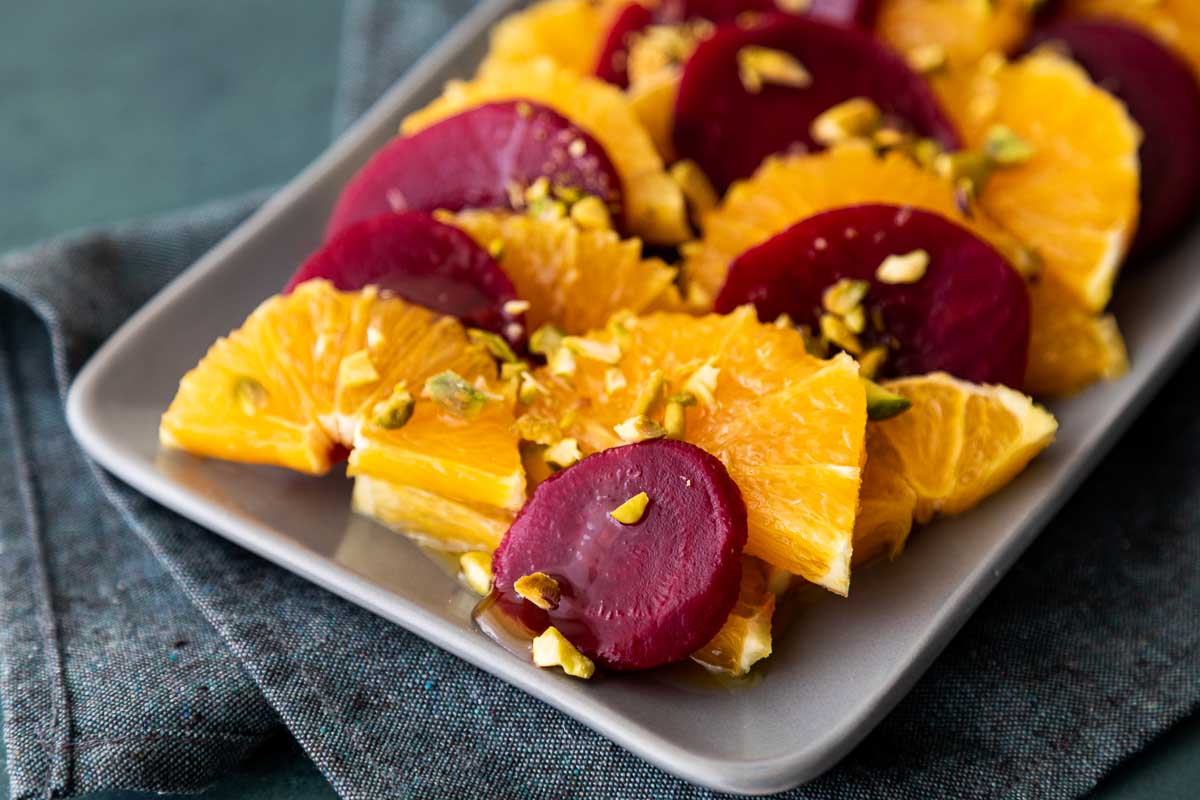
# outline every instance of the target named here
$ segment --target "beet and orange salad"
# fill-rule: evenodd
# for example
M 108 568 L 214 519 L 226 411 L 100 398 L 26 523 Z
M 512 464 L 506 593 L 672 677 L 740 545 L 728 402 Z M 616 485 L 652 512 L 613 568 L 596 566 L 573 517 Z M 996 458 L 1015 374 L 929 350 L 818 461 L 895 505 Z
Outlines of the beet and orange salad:
M 846 597 L 855 567 L 900 554 L 913 528 L 969 509 L 1003 488 L 1054 440 L 1057 422 L 1034 398 L 1064 398 L 1121 375 L 1129 360 L 1109 303 L 1123 263 L 1162 247 L 1192 218 L 1200 185 L 1200 19 L 1186 2 L 1150 3 L 904 0 L 544 0 L 500 22 L 481 68 L 405 119 L 399 131 L 343 187 L 316 250 L 283 286 L 187 373 L 161 423 L 162 446 L 204 456 L 322 475 L 344 460 L 356 511 L 459 560 L 461 582 L 479 595 L 478 627 L 532 663 L 579 678 L 691 660 L 714 672 L 742 677 L 773 651 L 775 610 L 806 585 Z

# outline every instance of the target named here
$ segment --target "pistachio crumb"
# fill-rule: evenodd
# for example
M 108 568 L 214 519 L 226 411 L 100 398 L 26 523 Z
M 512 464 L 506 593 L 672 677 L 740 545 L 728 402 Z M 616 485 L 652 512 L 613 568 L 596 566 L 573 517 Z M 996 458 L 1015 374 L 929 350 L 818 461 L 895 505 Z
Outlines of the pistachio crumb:
M 247 376 L 239 376 L 234 380 L 232 388 L 233 395 L 243 414 L 250 416 L 254 416 L 267 405 L 268 393 L 264 386 L 257 379 Z
M 582 458 L 582 453 L 575 438 L 563 438 L 555 444 L 547 448 L 543 455 L 545 462 L 556 469 L 564 469 L 573 465 Z
M 519 380 L 530 368 L 529 363 L 523 360 L 512 361 L 500 364 L 500 377 L 502 381 L 508 381 Z
M 711 405 L 714 401 L 714 396 L 721 368 L 715 366 L 715 359 L 709 359 L 690 376 L 684 384 L 683 391 L 689 393 L 702 402 Z
M 647 378 L 639 390 L 631 410 L 632 416 L 640 416 L 649 415 L 650 411 L 659 401 L 662 397 L 666 384 L 665 376 L 661 370 L 654 370 Z
M 477 416 L 488 402 L 488 395 L 466 381 L 454 371 L 445 371 L 427 379 L 423 394 L 446 410 L 460 417 L 469 418 Z
M 552 374 L 561 377 L 570 377 L 574 375 L 577 368 L 577 364 L 574 352 L 570 349 L 566 347 L 558 347 L 550 356 L 548 360 L 548 366 Z
M 623 442 L 632 443 L 654 439 L 664 438 L 667 434 L 666 429 L 654 420 L 644 416 L 634 416 L 615 426 L 614 430 Z
M 561 347 L 565 334 L 562 329 L 552 324 L 545 324 L 533 332 L 530 337 L 529 344 L 530 351 L 538 355 L 550 356 Z
M 869 379 L 873 379 L 886 362 L 888 355 L 887 347 L 877 346 L 867 350 L 859 359 L 860 374 L 864 377 Z
M 758 46 L 749 45 L 740 49 L 737 55 L 740 81 L 747 92 L 754 94 L 760 93 L 765 85 L 773 85 L 794 88 L 806 88 L 812 84 L 812 76 L 796 57 L 786 51 Z
M 534 378 L 530 372 L 526 371 L 521 374 L 518 390 L 518 400 L 525 405 L 529 405 L 536 401 L 538 395 L 548 396 L 550 393 L 549 389 Z
M 643 517 L 649 501 L 648 493 L 642 491 L 628 499 L 610 512 L 610 516 L 623 525 L 633 525 L 639 522 Z
M 795 327 L 795 323 L 792 317 L 787 313 L 785 312 L 778 315 L 772 324 L 775 328 L 782 329 L 790 329 Z
M 819 320 L 821 337 L 831 344 L 853 355 L 861 353 L 862 347 L 857 337 L 846 325 L 841 318 L 831 314 L 827 313 L 822 315 Z
M 540 608 L 544 610 L 552 610 L 558 607 L 561 596 L 560 586 L 556 580 L 543 572 L 535 572 L 517 579 L 514 584 L 514 588 L 518 595 Z
M 866 394 L 867 412 L 868 420 L 877 422 L 890 419 L 908 410 L 912 404 L 910 400 L 881 386 L 870 379 L 862 378 Z
M 541 176 L 534 181 L 525 191 L 525 200 L 531 204 L 536 201 L 549 199 L 551 186 L 549 180 L 545 176 Z
M 863 333 L 866 323 L 866 318 L 862 305 L 853 308 L 842 316 L 842 320 L 846 326 L 852 333 L 859 334 Z
M 669 168 L 669 175 L 682 192 L 686 202 L 694 216 L 699 216 L 713 210 L 719 205 L 720 199 L 714 186 L 696 162 L 688 158 L 677 162 Z
M 870 136 L 878 130 L 882 119 L 882 112 L 871 99 L 863 97 L 856 97 L 840 103 L 826 110 L 813 121 L 810 132 L 813 139 L 823 145 L 830 146 L 851 139 Z
M 536 219 L 544 221 L 555 221 L 564 219 L 567 215 L 567 206 L 563 201 L 546 197 L 530 201 L 527 210 L 528 215 Z
M 618 367 L 610 367 L 605 373 L 605 393 L 612 394 L 627 387 L 627 380 L 623 372 Z
M 667 403 L 664 413 L 663 425 L 666 431 L 667 438 L 680 441 L 684 440 L 686 433 L 686 408 L 684 404 L 672 401 Z
M 468 339 L 474 344 L 483 348 L 494 358 L 505 363 L 514 363 L 519 360 L 509 344 L 500 336 L 492 332 L 470 327 L 467 331 Z
M 490 593 L 493 581 L 492 560 L 490 553 L 480 551 L 471 551 L 461 555 L 459 559 L 460 570 L 463 580 L 472 591 L 481 596 L 485 596 Z
M 412 416 L 415 405 L 415 401 L 412 395 L 406 388 L 406 384 L 402 381 L 395 387 L 388 398 L 376 404 L 373 410 L 375 424 L 384 429 L 393 430 L 403 427 Z
M 531 303 L 526 300 L 511 300 L 505 302 L 502 307 L 505 314 L 512 316 L 517 316 L 526 312 L 531 308 Z
M 585 230 L 612 230 L 612 219 L 608 208 L 600 198 L 589 194 L 573 204 L 570 209 L 570 219 Z
M 906 58 L 909 66 L 915 71 L 924 75 L 930 75 L 943 71 L 947 65 L 947 54 L 944 46 L 937 43 L 931 43 L 919 46 L 908 51 Z
M 536 413 L 529 413 L 518 418 L 514 424 L 515 431 L 522 440 L 542 445 L 551 446 L 562 440 L 562 432 L 554 421 Z
M 371 360 L 369 352 L 364 349 L 350 354 L 343 358 L 339 365 L 339 371 L 338 380 L 341 385 L 350 388 L 356 388 L 372 384 L 378 381 L 380 377 Z
M 880 282 L 893 285 L 900 284 L 911 284 L 920 281 L 926 273 L 930 262 L 929 253 L 921 248 L 906 254 L 893 254 L 884 259 L 875 272 L 875 278 Z
M 489 242 L 487 246 L 487 250 L 489 254 L 494 260 L 498 261 L 502 260 L 505 252 L 505 243 L 502 238 L 496 237 Z
M 844 316 L 852 311 L 855 307 L 860 307 L 869 289 L 870 285 L 868 281 L 842 278 L 826 288 L 822 296 L 822 305 L 825 311 L 840 316 Z
M 587 338 L 575 336 L 569 336 L 563 339 L 564 348 L 582 357 L 612 365 L 619 362 L 622 354 L 619 346 L 614 342 L 603 342 Z
M 942 153 L 934 159 L 934 170 L 941 176 L 951 181 L 957 187 L 965 183 L 971 194 L 976 195 L 986 187 L 995 165 L 991 158 L 983 153 L 966 151 L 951 153 Z
M 1029 142 L 1019 136 L 1008 127 L 1004 125 L 996 124 L 987 131 L 983 148 L 986 155 L 996 164 L 1002 166 L 1014 166 L 1026 163 L 1033 157 L 1035 150 Z
M 545 668 L 559 666 L 568 675 L 588 680 L 594 674 L 595 668 L 594 663 L 570 643 L 556 627 L 550 626 L 532 641 L 532 653 L 533 663 L 537 666 Z

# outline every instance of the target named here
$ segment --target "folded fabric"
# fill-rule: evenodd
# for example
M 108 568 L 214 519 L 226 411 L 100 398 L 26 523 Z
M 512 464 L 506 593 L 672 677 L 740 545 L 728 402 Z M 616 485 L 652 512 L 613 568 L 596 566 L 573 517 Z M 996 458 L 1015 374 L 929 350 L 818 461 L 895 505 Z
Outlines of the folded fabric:
M 106 232 L 68 237 L 0 260 L 0 693 L 14 798 L 48 797 L 116 787 L 186 792 L 210 781 L 284 724 L 345 798 L 647 797 L 706 798 L 715 796 L 647 765 L 574 721 L 377 617 L 249 554 L 155 504 L 89 465 L 66 432 L 61 403 L 66 386 L 87 355 L 143 302 L 242 219 L 261 198 L 253 197 Z M 1076 797 L 1092 787 L 1102 775 L 1200 703 L 1200 475 L 1194 467 L 1200 432 L 1193 398 L 1197 371 L 1186 367 L 1030 550 L 896 711 L 843 763 L 815 783 L 786 794 L 796 798 Z M 348 119 L 388 84 L 468 3 L 360 1 L 349 4 L 339 116 Z

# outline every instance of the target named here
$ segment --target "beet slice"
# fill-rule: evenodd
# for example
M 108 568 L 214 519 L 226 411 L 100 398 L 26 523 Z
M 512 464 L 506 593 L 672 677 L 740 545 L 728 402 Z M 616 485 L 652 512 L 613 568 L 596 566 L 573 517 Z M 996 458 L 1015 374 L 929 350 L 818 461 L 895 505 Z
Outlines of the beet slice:
M 1087 19 L 1064 19 L 1051 22 L 1035 31 L 1027 46 L 1031 48 L 1042 44 L 1061 45 L 1088 72 L 1094 81 L 1120 98 L 1145 134 L 1139 155 L 1142 169 L 1140 226 L 1134 246 L 1136 252 L 1146 252 L 1165 242 L 1193 215 L 1200 195 L 1200 88 L 1188 64 L 1149 35 L 1118 21 Z
M 747 29 L 726 25 L 698 47 L 684 67 L 675 113 L 674 143 L 681 157 L 694 159 L 720 189 L 753 173 L 767 155 L 799 148 L 810 150 L 822 149 L 809 135 L 813 120 L 831 107 L 852 98 L 865 97 L 875 102 L 884 112 L 890 124 L 937 140 L 948 149 L 958 148 L 959 136 L 924 79 L 909 68 L 903 59 L 866 32 L 797 16 L 777 15 L 761 26 Z M 739 77 L 738 52 L 749 45 L 784 51 L 796 57 L 812 76 L 812 84 L 805 89 L 766 84 L 758 94 L 747 91 Z
M 843 278 L 869 281 L 870 285 L 863 303 L 868 328 L 860 337 L 865 348 L 894 341 L 881 375 L 887 377 L 943 371 L 976 383 L 999 383 L 1019 389 L 1024 378 L 1030 331 L 1030 303 L 1026 283 L 996 250 L 964 228 L 931 212 L 888 205 L 863 205 L 836 209 L 810 217 L 736 258 L 715 304 L 722 313 L 751 302 L 764 322 L 787 312 L 796 323 L 818 327 L 824 290 Z M 924 249 L 930 256 L 925 276 L 911 284 L 886 284 L 875 279 L 876 268 L 890 255 L 901 255 Z M 881 315 L 884 331 L 875 331 L 870 320 Z
M 356 222 L 390 211 L 456 211 L 466 208 L 511 208 L 510 189 L 513 185 L 527 186 L 543 175 L 554 184 L 594 195 L 606 202 L 616 219 L 621 218 L 621 181 L 606 152 L 591 136 L 552 109 L 525 101 L 515 100 L 482 105 L 441 121 L 410 136 L 395 138 L 382 148 L 349 181 L 338 200 L 327 226 L 327 237 Z
M 682 660 L 707 642 L 720 629 L 737 600 L 741 573 L 741 553 L 747 538 L 746 509 L 739 490 L 719 460 L 693 445 L 670 440 L 654 440 L 607 450 L 588 457 L 540 484 L 512 525 L 494 555 L 495 590 L 500 600 L 528 622 L 539 616 L 536 632 L 554 624 L 582 653 L 613 669 L 641 669 Z M 559 581 L 562 596 L 556 609 L 543 612 L 517 595 L 513 586 L 520 577 L 540 570 Z M 610 512 L 643 490 L 651 498 L 640 521 L 628 526 L 611 518 Z
M 354 291 L 373 284 L 406 300 L 463 320 L 465 324 L 498 333 L 519 347 L 525 338 L 522 317 L 505 312 L 504 303 L 516 299 L 514 287 L 497 262 L 465 233 L 422 212 L 387 213 L 356 223 L 336 234 L 306 260 L 288 282 L 285 293 L 307 280 L 324 277 L 341 291 Z
M 785 11 L 775 0 L 664 0 L 652 9 L 639 2 L 631 2 L 618 13 L 605 36 L 595 73 L 599 78 L 624 88 L 628 88 L 627 59 L 633 36 L 651 25 L 679 24 L 691 20 L 702 19 L 718 24 L 734 23 L 743 13 L 771 13 Z M 834 23 L 869 27 L 875 18 L 878 0 L 812 0 L 805 14 Z

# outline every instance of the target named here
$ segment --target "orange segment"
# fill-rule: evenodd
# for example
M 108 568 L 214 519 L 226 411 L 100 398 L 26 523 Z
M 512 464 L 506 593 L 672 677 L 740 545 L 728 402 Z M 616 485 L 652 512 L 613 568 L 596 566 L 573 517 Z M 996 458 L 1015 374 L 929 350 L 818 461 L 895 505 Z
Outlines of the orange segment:
M 1200 79 L 1200 5 L 1192 0 L 1156 0 L 1152 2 L 1136 2 L 1132 0 L 1062 0 L 1062 12 L 1068 16 L 1104 17 L 1115 18 L 1128 22 L 1153 34 L 1191 64 Z
M 870 148 L 849 143 L 818 154 L 769 157 L 752 177 L 731 187 L 720 207 L 703 218 L 703 239 L 683 245 L 683 268 L 690 299 L 701 307 L 711 306 L 732 261 L 745 251 L 764 242 L 803 219 L 820 212 L 844 206 L 866 203 L 890 203 L 910 206 L 938 213 L 972 230 L 1015 261 L 1021 248 L 1012 237 L 978 214 L 969 219 L 963 216 L 950 183 L 898 153 L 877 156 Z
M 851 537 L 857 500 L 865 427 L 865 396 L 854 361 L 843 355 L 827 361 L 808 356 L 800 333 L 758 323 L 752 308 L 744 307 L 729 315 L 696 317 L 664 313 L 622 320 L 622 325 L 590 334 L 587 339 L 602 346 L 618 345 L 621 358 L 613 365 L 579 355 L 574 373 L 564 379 L 543 367 L 536 378 L 550 390 L 525 411 L 560 423 L 566 436 L 576 439 L 584 455 L 621 443 L 614 427 L 633 417 L 635 402 L 657 370 L 667 383 L 661 398 L 701 385 L 696 406 L 685 408 L 686 428 L 682 438 L 720 457 L 744 495 L 749 515 L 748 553 L 843 595 L 848 590 Z M 662 398 L 647 413 L 661 423 L 666 417 Z
M 1071 294 L 1052 280 L 1046 279 L 1031 286 L 1031 330 L 1030 355 L 1025 380 L 1025 390 L 1036 396 L 1064 396 L 1076 393 L 1099 380 L 1113 380 L 1124 374 L 1128 368 L 1128 358 L 1124 342 L 1114 317 L 1110 314 L 1095 315 L 1083 309 Z
M 754 664 L 770 655 L 772 651 L 772 637 L 771 624 L 777 597 L 768 587 L 767 566 L 756 558 L 743 557 L 742 578 L 737 602 L 722 628 L 707 644 L 691 656 L 693 660 L 711 670 L 736 677 L 747 675 Z
M 499 508 L 469 503 L 457 502 L 443 496 L 407 485 L 361 475 L 354 482 L 353 503 L 355 511 L 375 519 L 387 526 L 412 538 L 425 545 L 454 552 L 478 550 L 490 552 L 496 548 L 510 525 L 514 515 Z
M 553 108 L 593 136 L 604 148 L 622 180 L 626 222 L 632 232 L 655 244 L 676 244 L 690 237 L 681 191 L 664 172 L 663 162 L 651 139 L 620 90 L 597 79 L 587 77 L 556 65 L 551 59 L 541 59 L 515 64 L 497 62 L 470 82 L 455 81 L 448 84 L 443 95 L 424 109 L 409 116 L 402 125 L 402 132 L 409 134 L 469 108 L 495 101 L 524 99 Z
M 871 510 L 861 516 L 855 532 L 855 549 L 876 555 L 899 550 L 913 522 L 925 523 L 938 514 L 961 514 L 1012 480 L 1034 457 L 1052 443 L 1058 426 L 1053 417 L 1022 394 L 1002 386 L 982 386 L 960 381 L 942 373 L 889 381 L 885 387 L 908 398 L 913 404 L 909 410 L 889 420 L 871 424 L 867 439 L 868 455 L 863 484 L 863 507 Z M 902 478 L 912 491 L 906 493 L 895 476 Z
M 1010 52 L 1023 41 L 1031 26 L 1032 13 L 1030 0 L 883 0 L 877 13 L 876 29 L 880 37 L 901 53 L 910 54 L 922 48 L 941 48 L 950 65 L 969 65 L 992 51 Z
M 1032 147 L 1032 156 L 1025 162 L 997 169 L 980 195 L 980 206 L 996 221 L 1039 253 L 1047 275 L 1069 289 L 1088 310 L 1099 311 L 1108 303 L 1117 271 L 1135 233 L 1138 213 L 1140 131 L 1120 102 L 1092 83 L 1083 69 L 1057 54 L 1042 50 L 1009 64 L 962 72 L 934 81 L 948 112 L 954 117 L 969 148 L 982 149 L 995 126 L 1005 126 Z
M 562 67 L 584 75 L 592 74 L 596 66 L 603 37 L 614 11 L 621 4 L 611 2 L 597 3 L 586 0 L 545 0 L 504 18 L 492 29 L 489 52 L 480 70 L 485 71 L 501 64 L 513 64 L 546 56 Z
M 642 260 L 642 244 L 637 240 L 623 240 L 611 230 L 583 230 L 569 220 L 539 220 L 528 216 L 482 211 L 464 211 L 445 220 L 461 228 L 484 248 L 501 247 L 500 264 L 516 288 L 517 296 L 532 304 L 525 318 L 530 331 L 552 322 L 570 333 L 581 333 L 604 325 L 612 314 L 622 309 L 639 313 L 669 301 L 677 271 L 656 260 Z

